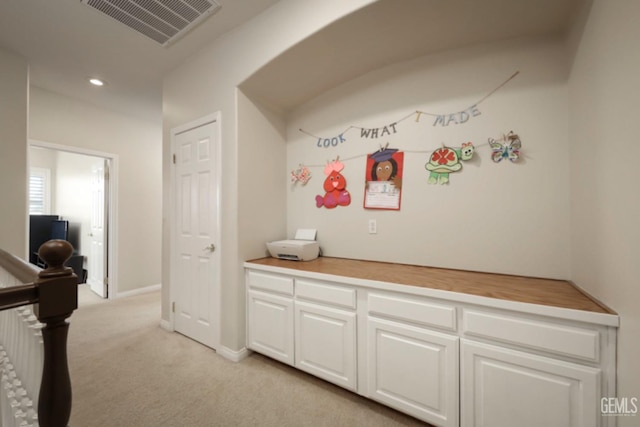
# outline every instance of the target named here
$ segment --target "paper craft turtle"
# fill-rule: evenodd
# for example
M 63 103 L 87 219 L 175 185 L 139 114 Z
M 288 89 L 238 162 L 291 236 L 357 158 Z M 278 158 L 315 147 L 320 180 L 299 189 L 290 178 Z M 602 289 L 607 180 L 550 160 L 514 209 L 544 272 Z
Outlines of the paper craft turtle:
M 323 187 L 326 192 L 324 196 L 318 195 L 316 197 L 316 206 L 319 208 L 323 206 L 330 209 L 334 208 L 339 205 L 342 206 L 346 206 L 350 204 L 351 199 L 350 194 L 346 189 L 346 180 L 340 172 L 344 167 L 343 163 L 336 159 L 336 160 L 327 164 L 324 170 L 324 172 L 327 177 L 324 182 Z
M 444 146 L 434 151 L 425 167 L 430 173 L 428 184 L 437 184 L 435 183 L 446 184 L 449 182 L 449 173 L 460 171 L 462 167 L 461 161 L 468 161 L 473 157 L 474 151 L 473 143 L 463 143 L 461 149 L 456 149 Z

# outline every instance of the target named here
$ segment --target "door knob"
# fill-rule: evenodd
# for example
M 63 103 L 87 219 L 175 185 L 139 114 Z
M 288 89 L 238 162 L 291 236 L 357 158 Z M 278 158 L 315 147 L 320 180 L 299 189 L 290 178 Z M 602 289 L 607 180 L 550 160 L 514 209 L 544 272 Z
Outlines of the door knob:
M 204 248 L 203 250 L 207 250 L 211 252 L 214 252 L 215 250 L 215 246 L 214 244 L 210 244 L 210 245 Z

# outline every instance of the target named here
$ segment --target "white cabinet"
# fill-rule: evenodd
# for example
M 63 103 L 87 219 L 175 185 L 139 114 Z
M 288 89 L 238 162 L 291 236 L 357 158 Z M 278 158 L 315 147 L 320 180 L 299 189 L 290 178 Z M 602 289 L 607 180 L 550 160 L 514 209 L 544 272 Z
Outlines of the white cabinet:
M 353 391 L 357 390 L 356 369 L 356 313 L 299 301 L 295 302 L 295 341 L 296 367 L 331 382 Z
M 463 339 L 461 346 L 461 427 L 511 427 L 515 425 L 522 427 L 592 427 L 599 426 L 601 417 L 599 411 L 600 369 L 491 345 L 471 341 Z
M 604 420 L 599 411 L 600 398 L 615 393 L 602 377 L 604 364 L 602 359 L 613 359 L 615 355 L 610 346 L 603 345 L 602 341 L 608 339 L 602 328 L 579 323 L 565 322 L 538 316 L 526 316 L 502 311 L 474 308 L 464 308 L 462 318 L 462 332 L 466 338 L 461 341 L 461 418 L 463 427 L 501 426 L 511 426 L 516 418 L 519 426 L 588 427 L 610 425 L 611 420 Z
M 418 287 L 358 278 L 345 260 L 334 262 L 350 275 L 333 275 L 299 269 L 259 267 L 254 269 L 247 263 L 248 348 L 269 356 L 439 427 L 614 427 L 617 419 L 600 414 L 600 398 L 615 396 L 617 315 L 535 304 L 469 295 L 452 291 L 424 290 Z
M 248 288 L 247 297 L 247 335 L 248 347 L 263 354 L 290 365 L 294 365 L 294 326 L 293 279 L 282 276 L 249 271 L 246 276 Z
M 451 427 L 458 425 L 458 384 L 458 358 L 459 354 L 458 345 L 459 338 L 456 333 L 456 308 L 450 305 L 435 303 L 427 299 L 394 293 L 367 291 L 367 357 L 368 397 L 438 426 Z
M 458 426 L 458 337 L 433 331 L 427 329 L 376 318 L 368 317 L 368 371 L 369 397 L 435 425 L 449 427 Z
M 291 276 L 252 271 L 247 271 L 247 344 L 248 348 L 293 366 L 353 391 L 357 391 L 356 289 L 320 281 L 297 279 Z
M 294 365 L 294 344 L 293 299 L 251 290 L 248 293 L 248 342 L 249 348 L 290 365 Z
M 300 369 L 353 391 L 357 391 L 357 378 L 356 293 L 354 288 L 323 281 L 295 278 L 295 340 L 295 366 Z

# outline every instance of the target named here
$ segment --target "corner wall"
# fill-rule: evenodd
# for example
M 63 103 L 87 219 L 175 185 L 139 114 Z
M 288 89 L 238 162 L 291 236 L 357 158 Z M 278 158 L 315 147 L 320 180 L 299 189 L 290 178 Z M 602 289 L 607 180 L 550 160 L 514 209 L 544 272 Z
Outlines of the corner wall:
M 0 48 L 0 144 L 2 152 L 0 160 L 0 195 L 3 207 L 2 220 L 0 224 L 0 248 L 23 259 L 26 255 L 27 227 L 27 154 L 28 120 L 28 98 L 29 94 L 28 65 L 25 59 L 19 56 Z
M 300 163 L 310 166 L 312 177 L 306 186 L 287 184 L 288 235 L 292 236 L 297 228 L 317 228 L 319 241 L 325 256 L 373 260 L 479 271 L 564 279 L 569 277 L 569 210 L 567 108 L 567 61 L 561 40 L 541 39 L 502 42 L 449 51 L 390 66 L 370 73 L 331 91 L 295 111 L 287 122 L 287 170 L 296 169 Z M 405 152 L 400 211 L 363 209 L 366 155 L 387 144 Z M 431 153 L 442 145 L 457 147 L 471 140 L 476 148 L 473 160 L 462 163 L 462 171 L 450 174 L 449 185 L 428 184 L 429 172 L 424 168 Z M 345 161 L 343 171 L 351 197 L 350 206 L 330 209 L 316 207 L 315 195 L 323 195 L 324 164 L 338 156 Z M 488 137 L 498 138 L 511 130 L 518 134 L 522 141 L 521 157 L 515 164 L 503 159 L 499 164 L 492 161 Z M 417 110 L 437 114 L 455 113 L 473 105 L 517 71 L 521 73 L 477 106 L 481 114 L 461 124 L 436 124 L 436 117 L 425 114 L 406 118 Z M 345 140 L 334 147 L 318 147 L 317 139 L 300 132 L 300 128 L 317 136 L 332 137 L 351 127 L 344 135 Z M 397 121 L 394 130 L 380 138 L 362 137 L 360 128 L 381 128 Z M 369 219 L 377 220 L 377 234 L 368 234 Z
M 632 163 L 640 156 L 637 129 L 640 107 L 637 99 L 640 89 L 638 74 L 640 67 L 640 51 L 637 45 L 640 35 L 637 19 L 640 15 L 640 2 L 617 0 L 613 1 L 595 0 L 583 30 L 569 79 L 569 127 L 571 147 L 571 208 L 572 278 L 579 285 L 617 311 L 621 319 L 618 340 L 618 397 L 640 398 L 640 366 L 637 361 L 640 350 L 640 288 L 639 284 L 640 272 L 640 198 L 638 188 L 640 181 L 640 170 Z M 618 417 L 619 427 L 637 426 L 639 414 L 634 417 Z
M 163 186 L 164 190 L 162 271 L 163 283 L 169 283 L 170 271 L 170 207 L 171 129 L 215 112 L 221 113 L 221 154 L 222 160 L 221 205 L 221 283 L 222 289 L 221 344 L 231 350 L 239 350 L 245 347 L 244 318 L 245 314 L 243 262 L 264 248 L 263 236 L 274 234 L 273 225 L 265 221 L 258 225 L 260 232 L 249 235 L 240 231 L 239 209 L 241 199 L 258 197 L 265 192 L 281 193 L 284 188 L 267 185 L 245 186 L 238 175 L 244 170 L 239 166 L 251 161 L 252 149 L 240 148 L 239 144 L 250 143 L 248 139 L 239 140 L 239 128 L 250 124 L 239 122 L 237 89 L 243 81 L 284 51 L 330 23 L 372 2 L 372 0 L 282 0 L 254 19 L 224 35 L 168 75 L 163 81 Z M 169 321 L 169 287 L 162 287 L 162 320 Z M 276 209 L 286 217 L 285 206 Z M 286 155 L 282 147 L 281 157 Z

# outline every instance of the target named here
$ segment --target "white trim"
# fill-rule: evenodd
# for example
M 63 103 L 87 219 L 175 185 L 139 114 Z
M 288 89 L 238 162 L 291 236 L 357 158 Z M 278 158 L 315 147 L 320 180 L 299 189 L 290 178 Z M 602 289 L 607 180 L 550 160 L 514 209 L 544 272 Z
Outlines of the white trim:
M 116 154 L 94 150 L 81 147 L 69 146 L 37 140 L 30 139 L 28 143 L 30 147 L 37 147 L 104 158 L 109 160 L 110 165 L 109 186 L 109 205 L 108 212 L 109 224 L 107 232 L 108 246 L 107 251 L 108 261 L 107 275 L 109 279 L 109 286 L 108 299 L 114 299 L 118 294 L 118 259 L 116 255 L 118 251 L 118 196 L 119 156 Z M 28 230 L 26 230 L 27 234 L 28 240 Z
M 61 151 L 98 157 L 110 158 L 116 158 L 119 156 L 115 154 L 86 148 L 82 147 L 70 146 L 38 140 L 30 139 L 29 141 L 29 145 L 34 147 L 38 147 Z
M 160 327 L 165 330 L 169 332 L 174 332 L 174 330 L 170 322 L 166 320 L 162 319 L 161 319 L 160 323 Z
M 229 348 L 224 346 L 220 346 L 220 348 L 216 350 L 216 353 L 228 360 L 235 362 L 239 362 L 249 356 L 253 352 L 244 347 L 237 351 L 232 350 Z
M 175 136 L 193 129 L 212 123 L 216 122 L 220 123 L 220 112 L 216 112 L 176 127 L 171 129 L 172 149 Z
M 218 234 L 215 245 L 218 251 L 223 251 L 220 241 L 222 232 L 221 211 L 220 207 L 221 203 L 222 155 L 222 135 L 221 112 L 215 112 L 171 129 L 170 134 L 170 152 L 169 156 L 170 174 L 169 207 L 171 206 L 169 214 L 169 295 L 169 330 L 175 330 L 174 315 L 171 306 L 175 300 L 176 291 L 173 285 L 176 281 L 175 275 L 175 262 L 177 258 L 176 247 L 176 235 L 177 231 L 175 210 L 176 204 L 175 168 L 172 161 L 172 157 L 176 153 L 175 144 L 176 136 L 189 130 L 215 122 L 218 122 L 217 133 L 216 171 L 217 189 L 216 211 L 217 222 L 216 226 Z M 215 350 L 221 348 L 221 321 L 222 315 L 221 310 L 222 280 L 220 271 L 216 271 L 218 286 L 214 298 L 215 310 L 218 315 L 216 337 L 214 345 Z M 218 256 L 222 261 L 222 252 Z
M 159 291 L 161 290 L 161 284 L 155 284 L 157 285 L 152 285 L 144 287 L 118 293 L 116 297 L 117 299 L 129 297 L 133 296 L 152 292 Z

